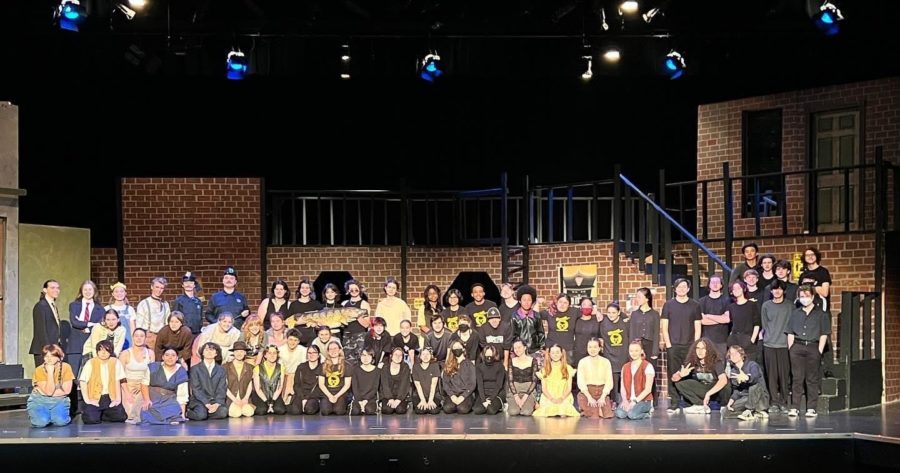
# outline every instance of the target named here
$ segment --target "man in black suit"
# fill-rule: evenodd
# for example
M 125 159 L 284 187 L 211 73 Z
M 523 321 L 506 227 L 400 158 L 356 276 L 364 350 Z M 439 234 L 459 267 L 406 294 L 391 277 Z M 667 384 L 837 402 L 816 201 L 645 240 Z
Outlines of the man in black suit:
M 58 344 L 64 349 L 66 345 L 61 332 L 59 313 L 56 302 L 60 292 L 60 285 L 58 281 L 52 279 L 46 281 L 43 285 L 42 293 L 40 298 L 33 308 L 33 338 L 29 352 L 34 355 L 35 368 L 44 364 L 42 350 L 45 345 Z

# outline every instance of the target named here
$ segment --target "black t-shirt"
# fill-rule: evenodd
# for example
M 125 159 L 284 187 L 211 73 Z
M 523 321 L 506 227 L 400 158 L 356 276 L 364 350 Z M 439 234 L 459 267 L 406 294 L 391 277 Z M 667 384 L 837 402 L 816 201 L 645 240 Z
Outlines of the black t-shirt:
M 799 286 L 805 285 L 809 285 L 813 287 L 817 287 L 821 286 L 825 283 L 831 283 L 832 281 L 830 273 L 825 267 L 820 265 L 816 269 L 812 270 L 806 269 L 800 276 L 798 283 Z M 826 311 L 830 310 L 830 296 L 824 300 L 818 294 L 814 292 L 814 304 L 818 307 Z
M 555 343 L 565 350 L 569 351 L 573 350 L 574 345 L 575 322 L 580 316 L 580 310 L 576 310 L 570 306 L 566 312 L 558 312 L 554 315 L 550 315 L 548 312 L 544 312 L 548 325 L 549 332 L 546 341 L 546 347 L 552 347 Z
M 345 378 L 350 377 L 349 371 L 353 369 L 353 368 L 345 364 L 344 369 L 344 373 L 340 374 L 336 371 L 330 375 L 327 374 L 326 365 L 330 363 L 330 360 L 320 365 L 320 369 L 319 376 L 323 377 L 325 381 L 325 388 L 332 394 L 337 394 L 343 387 L 345 383 Z
M 610 362 L 614 372 L 619 372 L 629 358 L 628 353 L 628 345 L 630 341 L 629 330 L 629 323 L 621 316 L 616 323 L 612 322 L 608 317 L 604 317 L 600 325 L 600 333 L 604 343 L 603 356 L 607 358 Z
M 730 297 L 723 294 L 715 299 L 705 295 L 699 302 L 702 314 L 721 315 L 728 311 L 728 307 L 731 303 Z M 718 324 L 714 325 L 703 325 L 701 335 L 714 343 L 722 344 L 727 342 L 730 329 L 728 324 Z
M 668 331 L 670 342 L 674 345 L 690 345 L 694 340 L 694 322 L 702 319 L 700 303 L 690 298 L 685 302 L 681 304 L 677 299 L 673 298 L 665 302 L 661 314 L 661 319 L 668 319 Z
M 440 382 L 441 372 L 439 364 L 435 362 L 431 362 L 427 369 L 423 369 L 420 363 L 416 363 L 412 369 L 412 378 L 413 382 L 419 382 L 422 388 L 423 393 L 426 398 L 428 397 L 432 384 Z M 438 387 L 435 392 L 435 399 L 440 399 L 441 395 L 440 388 Z M 412 392 L 417 396 L 417 392 L 413 385 Z
M 465 307 L 459 306 L 458 305 L 458 309 L 454 311 L 449 306 L 444 308 L 440 315 L 442 319 L 447 330 L 454 332 L 458 329 L 459 315 L 462 315 L 466 313 Z
M 729 307 L 729 311 L 731 319 L 732 330 L 732 334 L 737 334 L 752 335 L 754 326 L 761 327 L 761 319 L 760 312 L 756 304 L 748 300 L 745 304 L 732 303 Z
M 381 374 L 380 370 L 376 368 L 369 372 L 365 371 L 362 367 L 358 366 L 353 369 L 351 388 L 354 400 L 359 401 L 365 400 L 370 402 L 377 400 L 377 395 L 380 385 L 380 380 Z
M 709 385 L 715 384 L 717 381 L 719 376 L 725 372 L 724 361 L 719 360 L 710 367 L 696 366 L 689 376 L 690 377 L 704 384 Z
M 574 342 L 574 348 L 573 350 L 575 359 L 571 361 L 572 366 L 576 366 L 578 361 L 587 355 L 587 345 L 591 338 L 600 338 L 600 323 L 593 315 L 588 319 L 579 318 L 575 319 Z
M 494 346 L 501 350 L 511 350 L 513 339 L 513 328 L 511 322 L 505 321 L 501 321 L 497 328 L 492 327 L 489 321 L 477 329 L 482 337 L 482 348 L 488 345 Z
M 519 304 L 517 303 L 511 308 L 507 306 L 505 302 L 501 302 L 498 306 L 498 309 L 501 315 L 501 319 L 505 322 L 509 322 L 511 320 L 514 313 L 519 308 Z
M 321 372 L 321 362 L 314 369 L 310 369 L 309 362 L 305 362 L 300 364 L 297 369 L 294 384 L 296 394 L 302 399 L 318 398 L 320 395 L 318 388 L 318 381 L 317 377 Z
M 302 302 L 298 300 L 291 302 L 288 310 L 288 314 L 299 318 L 302 313 L 317 311 L 323 308 L 322 303 L 316 300 L 311 299 L 309 302 Z M 300 331 L 301 335 L 300 344 L 307 347 L 316 337 L 316 332 L 315 328 L 297 324 L 296 328 Z
M 748 289 L 746 296 L 746 298 L 758 306 L 756 307 L 761 311 L 762 304 L 767 300 L 765 294 L 768 290 L 768 288 L 758 285 L 756 291 L 751 291 Z
M 487 310 L 491 308 L 496 308 L 497 306 L 493 301 L 485 299 L 481 305 L 477 305 L 474 301 L 468 304 L 465 308 L 465 313 L 469 315 L 473 322 L 476 328 L 484 325 L 487 321 Z

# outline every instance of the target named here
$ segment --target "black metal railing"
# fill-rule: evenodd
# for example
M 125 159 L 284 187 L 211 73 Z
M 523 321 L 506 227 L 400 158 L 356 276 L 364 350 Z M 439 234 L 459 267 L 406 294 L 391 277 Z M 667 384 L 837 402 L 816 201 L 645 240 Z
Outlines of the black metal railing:
M 619 253 L 624 252 L 627 257 L 638 261 L 639 270 L 647 272 L 647 258 L 650 256 L 649 271 L 654 284 L 665 286 L 668 299 L 672 294 L 672 285 L 675 275 L 672 228 L 676 230 L 680 236 L 691 243 L 691 268 L 682 275 L 692 277 L 693 297 L 699 298 L 701 270 L 701 252 L 709 259 L 705 269 L 707 277 L 720 271 L 725 274 L 731 273 L 731 265 L 702 243 L 696 235 L 684 226 L 666 210 L 664 182 L 664 172 L 660 174 L 660 198 L 657 202 L 651 194 L 644 193 L 630 180 L 620 172 L 616 165 L 615 173 L 613 223 L 614 242 L 612 258 L 613 262 L 613 297 L 618 300 L 620 293 L 620 282 Z M 636 213 L 627 206 L 622 208 L 623 203 L 630 202 L 633 197 L 641 202 Z M 637 235 L 631 234 L 633 228 L 637 228 Z

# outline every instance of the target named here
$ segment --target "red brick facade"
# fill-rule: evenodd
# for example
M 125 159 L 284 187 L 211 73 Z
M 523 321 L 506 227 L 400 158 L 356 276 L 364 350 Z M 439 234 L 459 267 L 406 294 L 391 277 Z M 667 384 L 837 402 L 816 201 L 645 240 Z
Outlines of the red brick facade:
M 722 163 L 729 162 L 731 177 L 742 175 L 742 112 L 775 109 L 782 109 L 782 163 L 784 172 L 809 168 L 810 118 L 814 113 L 853 109 L 860 110 L 861 162 L 874 163 L 876 146 L 883 146 L 884 160 L 900 165 L 900 78 L 885 79 L 768 95 L 700 106 L 698 110 L 697 180 L 717 179 L 722 177 Z M 808 229 L 805 216 L 807 199 L 805 178 L 800 174 L 787 177 L 788 234 L 799 234 Z M 720 238 L 724 236 L 724 198 L 722 182 L 709 183 L 708 194 L 708 238 Z M 754 219 L 741 218 L 741 180 L 733 181 L 734 235 L 738 237 L 754 235 Z M 768 217 L 762 220 L 762 235 L 781 234 L 781 217 Z M 872 194 L 867 198 L 865 211 L 867 226 L 872 227 Z M 698 229 L 702 228 L 702 196 L 698 188 Z M 867 187 L 874 192 L 872 172 L 867 171 Z

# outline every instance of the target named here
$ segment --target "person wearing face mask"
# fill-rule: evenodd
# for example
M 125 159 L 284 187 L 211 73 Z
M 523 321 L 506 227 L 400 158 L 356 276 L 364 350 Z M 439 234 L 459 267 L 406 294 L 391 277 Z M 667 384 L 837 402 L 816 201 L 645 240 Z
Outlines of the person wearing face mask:
M 499 350 L 489 344 L 482 353 L 481 362 L 476 368 L 476 400 L 473 407 L 473 412 L 478 415 L 488 414 L 492 415 L 502 412 L 506 396 L 506 383 L 507 379 L 506 372 L 500 360 Z
M 445 414 L 468 414 L 472 409 L 475 400 L 474 395 L 477 375 L 474 363 L 467 358 L 465 349 L 460 341 L 452 342 L 442 373 L 442 384 L 445 396 L 443 404 L 443 410 Z
M 798 290 L 798 302 L 801 307 L 793 310 L 787 329 L 787 343 L 791 361 L 792 387 L 791 403 L 788 412 L 789 417 L 797 417 L 803 394 L 806 394 L 807 404 L 806 417 L 817 417 L 816 411 L 820 385 L 820 374 L 819 367 L 831 328 L 831 319 L 830 314 L 814 304 L 815 291 L 812 286 L 803 285 Z
M 613 371 L 613 380 L 614 386 L 611 392 L 617 403 L 621 403 L 620 393 L 621 377 L 621 370 L 617 368 L 625 364 L 629 358 L 628 345 L 630 339 L 629 325 L 628 320 L 623 317 L 618 303 L 612 302 L 606 306 L 606 315 L 600 323 L 600 337 L 602 350 L 600 354 L 610 361 Z
M 661 317 L 661 334 L 667 350 L 667 363 L 669 406 L 666 413 L 673 414 L 678 411 L 681 399 L 672 381 L 672 376 L 683 364 L 688 354 L 690 346 L 693 342 L 699 339 L 701 334 L 701 308 L 699 303 L 688 296 L 691 289 L 691 282 L 686 279 L 680 278 L 674 282 L 675 296 L 663 305 Z
M 576 313 L 580 316 L 574 320 L 574 338 L 573 359 L 579 360 L 588 355 L 587 346 L 588 342 L 593 338 L 600 338 L 601 322 L 596 315 L 592 300 L 588 297 L 582 297 Z
M 548 326 L 547 341 L 548 345 L 558 345 L 566 351 L 567 358 L 577 364 L 577 359 L 574 354 L 575 340 L 575 322 L 580 316 L 580 310 L 571 307 L 568 295 L 564 294 L 558 294 L 555 301 L 555 306 L 556 310 L 545 311 L 544 316 L 546 317 Z
M 467 315 L 461 315 L 459 319 L 459 323 L 457 332 L 452 334 L 450 339 L 450 343 L 459 342 L 463 347 L 466 352 L 466 357 L 470 360 L 475 360 L 478 356 L 479 351 L 482 344 L 482 339 L 479 333 L 474 328 L 471 318 Z

